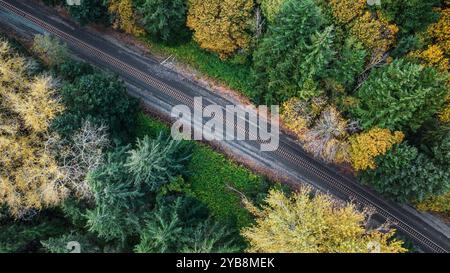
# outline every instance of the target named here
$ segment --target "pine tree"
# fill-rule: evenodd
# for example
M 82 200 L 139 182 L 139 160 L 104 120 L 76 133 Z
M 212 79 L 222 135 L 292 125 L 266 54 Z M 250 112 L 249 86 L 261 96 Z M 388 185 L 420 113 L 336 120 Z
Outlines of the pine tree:
M 428 120 L 442 108 L 446 92 L 446 76 L 439 74 L 432 68 L 427 68 L 401 60 L 397 60 L 392 63 L 383 67 L 373 70 L 368 79 L 357 92 L 357 97 L 359 100 L 359 106 L 351 110 L 352 114 L 360 120 L 363 127 L 367 129 L 375 126 L 392 130 L 409 131 L 416 131 L 424 122 Z
M 130 236 L 138 234 L 144 225 L 147 215 L 153 208 L 161 185 L 167 184 L 178 175 L 183 174 L 191 152 L 190 147 L 178 141 L 171 140 L 161 135 L 158 139 L 152 140 L 146 137 L 137 141 L 136 149 L 130 150 L 128 146 L 120 148 L 108 155 L 107 161 L 104 165 L 89 173 L 87 179 L 94 197 L 94 208 L 87 210 L 86 214 L 89 230 L 96 233 L 105 240 L 119 240 L 124 244 Z
M 160 185 L 170 182 L 177 175 L 183 174 L 185 164 L 189 159 L 191 154 L 191 150 L 187 143 L 182 142 L 169 139 L 160 134 L 158 138 L 152 141 L 147 135 L 142 140 L 138 138 L 135 149 L 129 152 L 129 155 L 125 166 L 132 175 L 134 184 L 141 186 L 146 187 L 151 191 L 155 192 L 162 186 Z
M 176 252 L 201 253 L 213 253 L 236 252 L 240 250 L 235 240 L 235 235 L 230 232 L 230 227 L 214 220 L 206 214 L 201 213 L 199 214 L 195 213 L 198 209 L 203 210 L 202 206 L 195 200 L 180 197 L 171 202 L 163 200 L 159 202 L 157 207 L 154 212 L 148 216 L 145 228 L 141 231 L 140 242 L 135 248 L 135 252 L 146 253 L 172 253 Z
M 283 101 L 300 94 L 307 98 L 311 96 L 309 92 L 302 92 L 302 90 L 319 90 L 310 86 L 315 85 L 318 78 L 324 74 L 327 65 L 333 55 L 332 47 L 333 31 L 331 27 L 325 28 L 323 17 L 319 9 L 312 0 L 303 1 L 295 0 L 289 0 L 282 8 L 279 18 L 274 25 L 270 26 L 268 32 L 259 44 L 254 54 L 255 95 L 256 101 L 271 104 Z
M 395 146 L 384 155 L 376 157 L 375 162 L 378 168 L 374 170 L 367 170 L 361 174 L 361 179 L 363 183 L 373 185 L 377 191 L 400 202 L 415 201 L 419 202 L 431 195 L 437 195 L 442 194 L 450 189 L 450 173 L 446 170 L 441 169 L 429 158 L 418 151 L 415 147 L 411 146 L 406 143 L 395 145 Z
M 153 39 L 167 43 L 181 42 L 185 41 L 189 38 L 190 33 L 186 26 L 187 14 L 187 3 L 183 0 L 146 0 L 137 8 L 141 16 L 140 23 L 145 29 L 150 36 Z

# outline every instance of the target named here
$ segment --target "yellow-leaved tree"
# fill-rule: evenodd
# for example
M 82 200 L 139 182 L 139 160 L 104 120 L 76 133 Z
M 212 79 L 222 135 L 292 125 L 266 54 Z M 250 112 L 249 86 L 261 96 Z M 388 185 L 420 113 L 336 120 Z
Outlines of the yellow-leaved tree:
M 388 22 L 380 12 L 372 12 L 367 9 L 367 0 L 328 0 L 334 17 L 336 21 L 347 29 L 350 35 L 355 37 L 368 49 L 372 52 L 372 58 L 374 63 L 380 60 L 385 52 L 389 50 L 394 44 L 396 39 L 396 35 L 399 30 L 397 26 Z
M 450 191 L 447 192 L 441 195 L 434 196 L 430 196 L 421 202 L 417 204 L 417 208 L 420 210 L 425 211 L 429 211 L 441 213 L 445 214 L 450 217 Z
M 221 58 L 226 58 L 240 49 L 247 49 L 251 43 L 252 21 L 254 4 L 253 0 L 188 0 L 188 11 L 187 26 L 193 30 L 194 40 L 203 48 L 218 53 Z
M 261 7 L 265 16 L 270 23 L 273 23 L 277 15 L 280 11 L 283 5 L 287 0 L 261 0 Z
M 450 54 L 450 8 L 446 8 L 440 11 L 440 19 L 435 23 L 429 26 L 428 33 L 435 42 L 444 52 L 448 57 Z
M 449 68 L 449 61 L 446 57 L 444 53 L 444 52 L 439 45 L 435 44 L 430 44 L 425 50 L 419 51 L 421 50 L 411 52 L 408 56 L 419 60 L 426 65 L 432 67 L 434 67 L 441 71 L 447 71 Z
M 386 51 L 388 51 L 394 44 L 396 40 L 396 36 L 399 30 L 395 24 L 390 24 L 383 16 L 380 12 L 376 13 L 375 17 L 373 13 L 366 11 L 363 15 L 355 19 L 354 23 L 350 30 L 350 34 L 356 37 L 367 49 L 371 50 L 374 59 L 380 59 Z
M 377 128 L 372 128 L 372 129 L 350 137 L 350 153 L 352 166 L 356 171 L 376 168 L 375 161 L 375 156 L 384 155 L 394 144 L 398 144 L 402 142 L 404 138 L 404 134 L 399 131 L 392 133 L 389 129 Z
M 116 0 L 114 1 L 109 1 L 109 5 L 108 9 L 110 13 L 114 15 L 114 19 L 113 26 L 115 28 L 121 29 L 127 33 L 139 36 L 145 33 L 144 29 L 139 26 L 136 21 L 136 17 L 133 8 L 133 0 Z
M 290 130 L 295 133 L 299 140 L 306 141 L 306 137 L 310 127 L 312 123 L 321 113 L 327 103 L 326 99 L 321 97 L 317 97 L 307 101 L 303 100 L 293 97 L 282 104 L 280 117 L 283 122 L 284 126 Z
M 362 15 L 367 3 L 367 0 L 329 0 L 329 3 L 332 8 L 333 17 L 334 16 L 338 23 L 342 24 L 346 24 L 350 22 L 354 19 Z
M 440 11 L 440 19 L 436 23 L 432 24 L 428 27 L 426 35 L 430 38 L 431 42 L 426 49 L 411 52 L 409 56 L 420 61 L 425 65 L 434 67 L 443 72 L 448 72 L 450 65 L 449 66 L 450 46 L 450 8 L 445 8 Z M 449 94 L 446 98 L 446 103 L 444 108 L 438 115 L 441 122 L 448 123 L 450 122 L 450 88 L 449 90 Z
M 273 253 L 363 253 L 370 252 L 397 253 L 406 252 L 402 245 L 402 241 L 393 238 L 395 230 L 387 230 L 386 226 L 370 230 L 365 227 L 370 216 L 368 211 L 359 212 L 354 205 L 337 203 L 328 195 L 321 194 L 311 197 L 311 189 L 303 188 L 299 192 L 293 193 L 291 197 L 287 197 L 283 192 L 276 190 L 271 190 L 266 198 L 264 207 L 260 210 L 246 200 L 245 203 L 248 208 L 256 217 L 256 224 L 241 231 L 242 236 L 249 242 L 248 252 Z
M 48 128 L 52 119 L 62 110 L 62 106 L 55 98 L 51 83 L 52 79 L 48 77 L 39 77 L 29 78 L 26 73 L 26 61 L 13 52 L 7 42 L 0 40 L 0 149 L 1 153 L 0 160 L 0 204 L 6 204 L 13 216 L 20 217 L 25 214 L 31 209 L 40 209 L 46 206 L 56 205 L 67 195 L 67 188 L 59 183 L 62 176 L 55 159 L 45 145 L 49 135 Z

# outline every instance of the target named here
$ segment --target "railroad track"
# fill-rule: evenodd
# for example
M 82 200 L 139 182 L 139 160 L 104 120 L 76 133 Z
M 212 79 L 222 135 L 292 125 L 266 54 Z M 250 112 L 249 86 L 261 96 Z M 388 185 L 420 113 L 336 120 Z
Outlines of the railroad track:
M 450 250 L 443 247 L 419 231 L 378 204 L 371 201 L 369 193 L 365 194 L 352 190 L 346 182 L 344 177 L 340 180 L 330 175 L 330 171 L 317 164 L 314 164 L 297 155 L 280 145 L 278 149 L 272 153 L 280 158 L 288 161 L 292 164 L 299 167 L 320 178 L 327 183 L 329 187 L 344 194 L 358 203 L 364 206 L 374 208 L 377 213 L 387 220 L 392 221 L 399 230 L 408 235 L 421 245 L 437 253 L 448 253 Z M 88 54 L 97 58 L 102 61 L 120 69 L 124 73 L 131 77 L 139 80 L 163 92 L 180 103 L 192 107 L 194 101 L 192 97 L 188 96 L 181 91 L 145 73 L 102 51 L 97 48 L 86 43 L 75 37 L 70 35 L 51 25 L 3 0 L 0 0 L 0 6 L 26 19 L 50 33 L 57 36 L 68 43 L 84 50 Z M 243 128 L 235 123 L 234 125 L 235 129 L 244 130 L 246 134 L 250 135 L 256 139 L 259 144 L 263 143 L 258 137 L 253 135 L 247 128 Z M 304 181 L 313 187 L 315 186 L 308 181 Z M 346 181 L 350 184 L 352 182 Z

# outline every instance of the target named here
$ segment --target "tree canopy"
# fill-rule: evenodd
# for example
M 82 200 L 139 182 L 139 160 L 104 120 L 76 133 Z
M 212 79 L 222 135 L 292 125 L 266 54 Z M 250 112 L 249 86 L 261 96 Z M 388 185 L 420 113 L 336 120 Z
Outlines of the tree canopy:
M 47 76 L 28 77 L 27 72 L 26 60 L 14 53 L 7 42 L 0 40 L 0 149 L 2 153 L 0 160 L 0 205 L 7 205 L 12 215 L 18 218 L 26 214 L 31 210 L 39 210 L 46 207 L 58 205 L 67 195 L 67 188 L 60 183 L 61 173 L 58 168 L 57 161 L 46 147 L 46 142 L 50 134 L 49 127 L 51 122 L 63 109 L 56 96 L 52 78 Z
M 134 122 L 137 112 L 137 108 L 138 104 L 136 100 L 128 97 L 123 81 L 116 76 L 111 75 L 100 72 L 95 72 L 91 74 L 84 75 L 78 78 L 72 83 L 65 85 L 61 91 L 62 102 L 66 108 L 65 112 L 55 120 L 54 124 L 58 132 L 65 136 L 69 135 L 76 130 L 79 129 L 85 120 L 89 120 L 92 124 L 100 126 L 105 125 L 108 129 L 113 139 L 120 142 L 127 138 L 132 134 L 134 126 Z M 78 69 L 78 65 L 71 68 Z
M 270 104 L 286 100 L 294 96 L 306 98 L 312 96 L 301 92 L 304 90 L 313 87 L 320 76 L 324 75 L 327 65 L 331 60 L 334 52 L 332 47 L 333 39 L 333 27 L 325 27 L 323 16 L 318 6 L 311 0 L 302 1 L 298 0 L 290 0 L 281 8 L 280 15 L 274 24 L 270 26 L 268 32 L 259 43 L 254 55 L 255 92 L 255 99 L 259 102 Z
M 192 30 L 195 41 L 203 48 L 219 54 L 221 58 L 225 58 L 231 55 L 240 49 L 246 50 L 250 45 L 252 28 L 251 22 L 254 5 L 253 0 L 188 0 L 188 9 L 187 26 Z
M 272 253 L 276 252 L 287 253 L 342 253 L 371 252 L 370 243 L 375 242 L 379 244 L 381 252 L 394 253 L 405 252 L 401 242 L 392 238 L 393 231 L 385 233 L 375 230 L 366 230 L 365 225 L 367 215 L 357 211 L 354 205 L 349 204 L 345 205 L 339 204 L 332 200 L 330 196 L 319 194 L 312 198 L 310 189 L 303 189 L 289 197 L 279 191 L 271 190 L 265 200 L 265 204 L 260 210 L 247 202 L 247 206 L 256 217 L 256 224 L 243 230 L 242 234 L 249 243 L 249 252 Z
M 367 170 L 361 174 L 361 178 L 364 183 L 372 185 L 381 193 L 393 198 L 399 202 L 416 201 L 421 201 L 431 195 L 437 195 L 445 193 L 450 187 L 450 174 L 447 169 L 440 168 L 428 157 L 422 153 L 418 153 L 418 149 L 405 143 L 396 145 L 384 155 L 377 157 L 375 161 L 378 168 L 374 170 Z
M 397 60 L 390 64 L 376 69 L 372 72 L 367 80 L 357 92 L 356 96 L 359 100 L 358 106 L 351 110 L 352 114 L 360 120 L 363 127 L 367 129 L 376 126 L 393 130 L 410 131 L 414 132 L 425 122 L 438 112 L 443 107 L 444 99 L 447 93 L 446 84 L 447 76 L 437 73 L 433 68 L 425 68 L 421 66 L 401 60 Z
M 187 14 L 187 9 L 188 9 L 186 1 L 182 0 L 145 0 L 138 8 L 141 17 L 140 22 L 149 35 L 155 40 L 170 43 L 186 41 L 190 37 L 190 33 L 186 26 Z

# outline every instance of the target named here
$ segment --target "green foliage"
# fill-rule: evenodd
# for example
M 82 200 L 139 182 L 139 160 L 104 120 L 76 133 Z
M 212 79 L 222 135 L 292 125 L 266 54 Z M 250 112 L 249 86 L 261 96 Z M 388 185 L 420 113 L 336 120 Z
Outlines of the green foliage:
M 381 10 L 388 20 L 393 22 L 400 27 L 402 33 L 408 33 L 424 31 L 429 24 L 436 22 L 440 15 L 433 9 L 440 5 L 441 0 L 381 0 Z
M 62 115 L 55 119 L 55 127 L 58 132 L 64 136 L 68 136 L 81 127 L 83 121 L 89 120 L 94 125 L 98 126 L 103 125 L 107 126 L 114 142 L 126 140 L 130 136 L 134 129 L 134 123 L 137 111 L 138 104 L 136 100 L 128 96 L 123 82 L 118 77 L 99 72 L 83 76 L 75 80 L 72 84 L 68 84 L 63 87 L 61 91 L 62 101 L 66 107 L 66 111 Z
M 94 196 L 95 208 L 87 211 L 87 221 L 90 231 L 96 232 L 102 238 L 108 240 L 121 239 L 124 243 L 126 238 L 139 232 L 146 212 L 151 210 L 155 201 L 157 192 L 162 185 L 168 183 L 178 175 L 183 174 L 191 151 L 188 146 L 182 142 L 166 139 L 161 136 L 157 139 L 153 140 L 147 137 L 137 141 L 136 149 L 128 151 L 127 147 L 119 149 L 109 154 L 107 163 L 89 174 L 87 179 L 91 186 Z
M 129 180 L 128 173 L 125 164 L 126 156 L 125 149 L 121 149 L 109 154 L 107 163 L 103 166 L 92 172 L 88 175 L 87 179 L 91 186 L 95 202 L 95 208 L 87 211 L 86 215 L 88 228 L 90 232 L 95 232 L 101 238 L 106 240 L 121 239 L 123 243 L 128 236 L 137 233 L 140 227 L 142 214 L 146 211 L 151 209 L 152 201 L 152 197 L 143 192 Z
M 191 174 L 188 180 L 195 197 L 206 204 L 210 209 L 212 213 L 221 219 L 229 219 L 235 221 L 239 227 L 248 225 L 251 221 L 250 214 L 241 206 L 241 196 L 230 188 L 231 187 L 245 194 L 250 198 L 257 196 L 263 186 L 262 178 L 253 174 L 243 167 L 237 165 L 220 154 L 200 144 L 194 152 L 192 159 L 188 167 L 188 169 Z
M 162 134 L 156 139 L 152 141 L 147 135 L 142 139 L 137 140 L 136 148 L 128 152 L 128 157 L 125 165 L 132 177 L 134 184 L 140 187 L 147 187 L 149 191 L 156 192 L 162 185 L 167 183 L 174 179 L 176 175 L 185 174 L 185 168 L 186 162 L 190 159 L 192 146 L 187 143 L 173 140 L 167 138 L 164 138 Z
M 146 136 L 148 136 L 152 138 L 156 138 L 157 137 L 161 134 L 167 134 L 171 133 L 169 128 L 166 124 L 161 121 L 154 118 L 150 118 L 149 116 L 142 112 L 140 112 L 137 116 L 135 131 L 134 135 L 138 138 L 143 138 Z
M 103 0 L 81 0 L 81 5 L 72 5 L 67 7 L 72 18 L 82 25 L 90 23 L 105 23 L 103 24 L 109 23 L 110 20 L 108 12 L 107 1 Z
M 6 218 L 0 219 L 0 253 L 23 253 L 38 252 L 42 251 L 42 247 L 39 242 L 42 240 L 46 240 L 51 237 L 59 235 L 64 232 L 67 225 L 66 221 L 53 211 L 44 211 L 32 218 L 32 221 L 26 220 L 14 220 L 8 217 Z
M 89 64 L 83 61 L 79 61 L 72 59 L 68 59 L 57 67 L 57 71 L 58 76 L 71 83 L 85 75 L 94 74 L 95 71 L 93 67 Z
M 61 207 L 61 209 L 66 219 L 71 222 L 71 225 L 79 229 L 84 229 L 86 226 L 86 222 L 87 220 L 85 216 L 86 212 L 86 210 L 92 206 L 91 202 L 80 202 L 80 200 L 73 197 L 70 197 L 65 200 Z
M 358 75 L 364 70 L 365 60 L 367 56 L 367 52 L 360 43 L 355 40 L 355 39 L 351 37 L 346 39 L 343 47 L 332 66 L 333 67 L 330 72 L 330 77 L 339 84 L 344 87 L 348 90 L 351 90 L 356 80 Z
M 187 4 L 185 0 L 145 0 L 142 4 L 138 6 L 138 10 L 141 16 L 140 22 L 150 36 L 157 41 L 161 41 L 166 43 L 170 43 L 186 41 L 190 37 L 190 32 L 186 26 L 187 8 Z
M 414 143 L 418 148 L 428 156 L 434 160 L 439 165 L 444 166 L 444 168 L 450 168 L 450 124 L 442 124 L 435 120 L 433 120 L 425 124 L 418 132 L 415 136 Z
M 54 66 L 58 65 L 64 62 L 68 59 L 68 50 L 67 45 L 61 42 L 57 37 L 53 37 L 48 35 L 36 35 L 33 42 L 32 51 L 36 53 L 40 58 L 46 61 L 49 65 Z
M 316 82 L 325 72 L 327 66 L 333 55 L 332 45 L 333 41 L 333 27 L 324 28 L 324 19 L 320 10 L 312 0 L 301 1 L 297 0 L 289 0 L 283 7 L 274 24 L 270 26 L 268 32 L 259 44 L 254 54 L 255 93 L 254 97 L 257 102 L 264 102 L 268 104 L 283 101 L 297 95 L 303 89 L 305 82 Z
M 410 146 L 406 143 L 396 145 L 385 154 L 376 158 L 376 164 L 378 168 L 374 170 L 368 170 L 361 174 L 361 179 L 364 183 L 373 185 L 377 191 L 395 199 L 400 202 L 413 201 L 421 201 L 429 195 L 437 195 L 445 192 L 450 189 L 450 174 L 447 170 L 443 170 L 436 166 L 428 157 L 423 154 L 418 152 L 417 148 Z
M 140 242 L 135 248 L 135 252 L 146 253 L 152 252 L 167 253 L 181 252 L 186 253 L 192 252 L 197 253 L 212 253 L 235 252 L 239 250 L 234 239 L 236 235 L 229 232 L 229 227 L 208 217 L 206 209 L 193 199 L 187 198 L 178 198 L 172 202 L 159 202 L 158 206 L 152 214 L 150 214 L 146 222 L 146 226 L 141 234 Z
M 221 154 L 202 144 L 196 144 L 194 148 L 192 157 L 187 169 L 189 176 L 186 183 L 190 184 L 188 195 L 189 193 L 207 205 L 212 214 L 219 219 L 235 221 L 239 227 L 248 226 L 251 222 L 251 217 L 247 210 L 241 205 L 241 196 L 236 192 L 232 190 L 229 186 L 245 194 L 248 198 L 262 200 L 267 190 L 267 185 L 260 176 L 255 175 L 248 170 L 227 159 Z M 141 137 L 146 135 L 157 136 L 161 130 L 168 132 L 170 130 L 163 124 L 140 113 L 138 120 L 136 136 Z
M 251 75 L 249 66 L 244 62 L 236 62 L 232 59 L 222 60 L 215 54 L 202 50 L 198 45 L 193 42 L 191 42 L 177 46 L 167 46 L 165 45 L 152 43 L 151 41 L 147 41 L 154 50 L 161 52 L 168 56 L 173 55 L 178 60 L 186 63 L 206 76 L 210 77 L 231 88 L 247 96 L 251 96 L 253 89 L 251 82 Z
M 359 105 L 351 110 L 352 114 L 361 121 L 362 126 L 366 129 L 374 127 L 387 128 L 393 131 L 398 130 L 405 131 L 409 130 L 414 132 L 426 121 L 428 120 L 441 109 L 447 91 L 446 84 L 446 76 L 439 74 L 432 68 L 427 68 L 401 60 L 397 60 L 389 65 L 374 70 L 366 81 L 358 91 L 356 95 L 359 100 Z
M 400 29 L 398 36 L 398 41 L 396 46 L 392 53 L 395 56 L 400 56 L 404 55 L 410 51 L 418 49 L 421 45 L 419 40 L 416 34 L 426 30 L 427 27 L 438 20 L 439 16 L 438 12 L 433 8 L 440 6 L 440 0 L 383 0 L 381 3 L 381 9 L 383 14 L 389 21 L 393 21 Z

